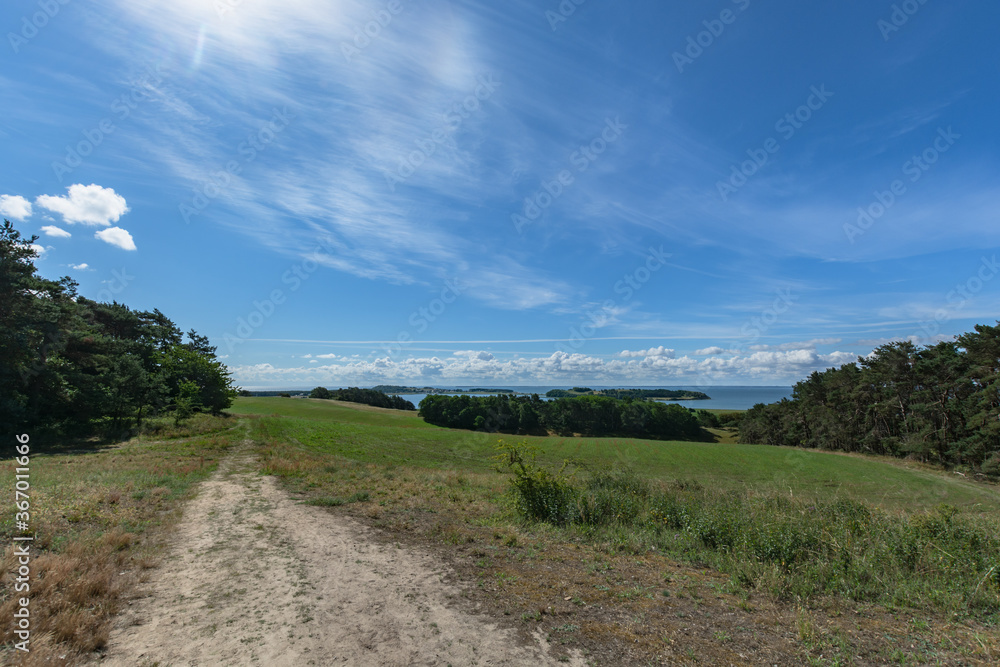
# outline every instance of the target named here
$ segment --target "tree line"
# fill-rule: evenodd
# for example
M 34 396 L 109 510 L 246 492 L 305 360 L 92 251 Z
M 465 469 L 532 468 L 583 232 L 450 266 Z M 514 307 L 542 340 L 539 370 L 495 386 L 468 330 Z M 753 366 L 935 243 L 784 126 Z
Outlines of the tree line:
M 618 436 L 656 439 L 711 440 L 711 435 L 704 431 L 698 414 L 680 406 L 652 401 L 621 399 L 592 395 L 544 401 L 536 394 L 529 396 L 513 396 L 501 394 L 493 396 L 461 396 L 429 395 L 420 402 L 420 416 L 429 423 L 446 427 L 516 434 L 545 434 L 551 431 L 561 435 Z
M 0 430 L 10 432 L 35 428 L 61 435 L 118 434 L 142 423 L 144 418 L 170 413 L 179 421 L 201 410 L 217 413 L 231 405 L 235 392 L 228 369 L 219 361 L 208 339 L 192 330 L 186 335 L 160 311 L 136 311 L 118 303 L 98 303 L 78 295 L 76 282 L 66 276 L 56 281 L 40 278 L 34 265 L 36 253 L 31 246 L 38 237 L 24 238 L 6 219 L 0 232 Z
M 976 325 L 973 331 L 936 345 L 919 347 L 907 341 L 884 344 L 856 362 L 813 374 L 795 385 L 792 397 L 770 405 L 758 404 L 745 413 L 739 425 L 741 442 L 774 445 L 787 445 L 915 458 L 948 466 L 963 466 L 1000 476 L 1000 326 Z
M 330 390 L 324 387 L 316 387 L 310 393 L 309 398 L 332 399 L 364 404 L 379 407 L 401 410 L 416 411 L 415 406 L 411 402 L 396 395 L 390 395 L 375 389 L 366 389 L 354 387 L 343 389 Z

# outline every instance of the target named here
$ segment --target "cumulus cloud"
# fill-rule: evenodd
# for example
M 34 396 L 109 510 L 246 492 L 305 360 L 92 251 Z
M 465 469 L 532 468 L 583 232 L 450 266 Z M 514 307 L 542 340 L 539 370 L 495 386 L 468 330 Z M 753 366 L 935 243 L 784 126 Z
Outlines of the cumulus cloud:
M 461 357 L 473 361 L 493 361 L 495 358 L 493 354 L 485 351 L 455 351 L 452 356 Z
M 501 359 L 486 351 L 464 351 L 443 359 L 437 357 L 394 360 L 388 357 L 366 360 L 342 358 L 339 363 L 281 368 L 266 364 L 232 367 L 238 382 L 277 385 L 305 384 L 310 383 L 328 385 L 402 383 L 422 384 L 447 383 L 571 384 L 582 383 L 650 385 L 730 383 L 734 381 L 789 383 L 802 379 L 812 372 L 854 361 L 857 355 L 845 352 L 822 354 L 809 350 L 759 351 L 748 355 L 699 359 L 688 356 L 677 358 L 663 354 L 631 358 L 606 359 L 578 353 L 556 352 L 542 357 Z
M 89 265 L 86 263 L 82 263 L 80 264 L 71 264 L 70 267 L 71 269 L 76 270 L 84 271 L 89 269 Z
M 62 196 L 41 195 L 34 201 L 37 205 L 50 211 L 61 214 L 67 223 L 80 223 L 93 226 L 107 226 L 119 220 L 129 209 L 124 198 L 119 195 L 111 188 L 107 188 L 94 184 L 89 185 L 75 184 L 67 188 L 69 194 Z
M 338 358 L 338 355 L 332 353 L 328 354 L 316 355 L 317 360 L 318 359 L 334 359 Z
M 47 236 L 55 238 L 68 238 L 72 236 L 69 232 L 55 226 L 49 225 L 41 227 L 41 231 Z
M 42 258 L 48 251 L 50 249 L 37 244 L 31 244 L 30 247 L 35 253 L 38 258 Z
M 723 354 L 726 350 L 724 348 L 716 346 L 712 346 L 700 349 L 695 351 L 694 354 L 697 356 L 710 356 Z
M 636 351 L 624 350 L 618 354 L 619 356 L 624 358 L 643 357 L 652 357 L 675 358 L 675 350 L 660 346 L 658 347 L 654 347 L 647 350 L 640 350 Z
M 109 228 L 95 232 L 95 238 L 125 250 L 133 251 L 137 249 L 133 239 L 129 232 L 119 227 L 111 227 Z
M 3 217 L 20 221 L 24 220 L 32 214 L 32 206 L 30 202 L 23 197 L 16 195 L 0 195 L 0 213 Z

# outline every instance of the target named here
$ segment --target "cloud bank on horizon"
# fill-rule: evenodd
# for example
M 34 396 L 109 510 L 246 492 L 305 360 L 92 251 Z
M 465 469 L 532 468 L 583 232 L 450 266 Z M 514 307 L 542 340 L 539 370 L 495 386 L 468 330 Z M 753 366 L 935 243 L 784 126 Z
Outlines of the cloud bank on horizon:
M 177 314 L 181 325 L 209 335 L 245 386 L 369 383 L 676 384 L 783 384 L 870 353 L 874 346 L 898 339 L 930 344 L 996 319 L 1000 141 L 995 63 L 984 57 L 1000 8 L 982 3 L 916 3 L 902 22 L 890 1 L 848 7 L 740 0 L 670 6 L 655 2 L 575 4 L 568 14 L 559 3 L 383 0 L 198 1 L 82 0 L 64 5 L 40 27 L 16 5 L 0 9 L 9 29 L 1 79 L 7 94 L 0 213 L 28 235 L 40 235 L 38 266 L 49 277 L 72 271 L 84 296 L 108 295 L 133 307 Z

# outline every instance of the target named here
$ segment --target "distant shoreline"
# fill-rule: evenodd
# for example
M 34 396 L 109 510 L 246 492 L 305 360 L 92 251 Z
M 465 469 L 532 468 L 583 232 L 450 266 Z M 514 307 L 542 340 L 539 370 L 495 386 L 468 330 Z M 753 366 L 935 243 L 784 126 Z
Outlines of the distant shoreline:
M 505 388 L 473 387 L 468 389 L 428 387 L 417 387 L 401 385 L 376 385 L 370 389 L 390 395 L 495 395 L 528 396 L 535 394 L 543 395 L 548 398 L 565 398 L 590 395 L 622 398 L 627 397 L 664 401 L 710 400 L 712 398 L 702 392 L 687 390 L 622 388 L 606 389 L 595 389 L 576 387 L 569 389 L 551 389 L 546 392 L 517 390 Z M 306 390 L 258 390 L 249 392 L 256 396 L 269 396 L 289 393 L 294 394 L 310 393 Z

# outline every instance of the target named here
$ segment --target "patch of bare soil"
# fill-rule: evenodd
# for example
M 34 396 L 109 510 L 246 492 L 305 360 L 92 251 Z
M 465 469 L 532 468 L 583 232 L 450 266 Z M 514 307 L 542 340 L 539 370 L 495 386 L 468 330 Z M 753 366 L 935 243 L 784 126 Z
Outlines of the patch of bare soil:
M 94 659 L 104 665 L 354 665 L 508 665 L 585 664 L 579 654 L 551 648 L 541 635 L 529 642 L 482 616 L 459 608 L 459 588 L 444 581 L 452 578 L 439 560 L 422 549 L 373 539 L 374 530 L 345 515 L 295 503 L 270 477 L 257 476 L 245 449 L 225 461 L 185 511 L 167 558 L 125 613 L 120 616 L 103 655 Z

